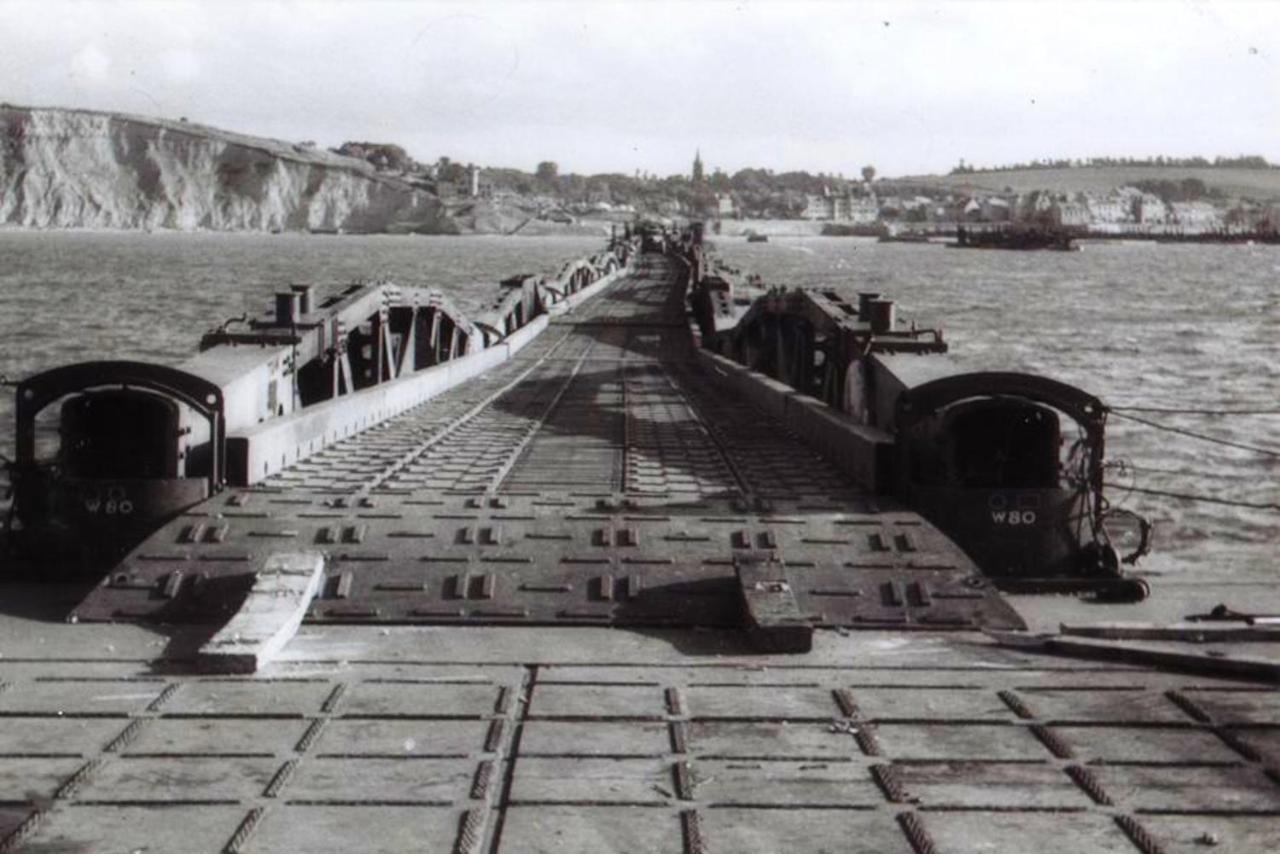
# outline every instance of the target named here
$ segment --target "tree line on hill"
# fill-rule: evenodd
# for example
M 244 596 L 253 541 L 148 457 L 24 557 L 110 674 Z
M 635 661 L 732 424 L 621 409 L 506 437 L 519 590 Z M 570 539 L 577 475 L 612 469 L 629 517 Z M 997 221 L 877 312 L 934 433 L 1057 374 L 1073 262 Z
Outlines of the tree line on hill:
M 568 204 L 630 205 L 637 210 L 657 212 L 674 209 L 715 211 L 718 198 L 732 197 L 736 211 L 749 216 L 787 218 L 796 216 L 806 209 L 808 197 L 825 193 L 866 195 L 877 175 L 874 166 L 863 167 L 859 178 L 797 170 L 781 172 L 759 168 L 745 168 L 730 174 L 716 167 L 698 181 L 687 175 L 659 176 L 645 172 L 591 174 L 561 173 L 555 161 L 543 161 L 531 172 L 510 168 L 481 168 L 481 181 L 490 195 L 506 193 L 524 197 L 539 196 Z M 949 174 L 1099 167 L 1245 168 L 1252 169 L 1278 168 L 1259 155 L 1242 155 L 1234 157 L 1184 157 L 1048 159 L 982 169 L 961 161 Z M 366 160 L 380 170 L 402 173 L 431 190 L 446 185 L 467 186 L 472 166 L 441 157 L 433 165 L 415 161 L 401 146 L 386 143 L 347 142 L 333 151 Z M 1197 178 L 1172 179 L 1150 178 L 1129 183 L 1168 202 L 1223 199 L 1223 193 Z M 881 193 L 934 195 L 938 187 L 892 179 L 878 186 Z
M 1233 157 L 1218 156 L 1211 160 L 1198 156 L 1180 158 L 1160 156 L 1140 158 L 1130 157 L 1094 157 L 1082 159 L 1039 159 L 1027 162 L 988 167 L 980 167 L 965 163 L 963 159 L 950 172 L 951 176 L 977 173 L 1097 167 L 1163 167 L 1186 168 L 1231 168 L 1262 169 L 1279 168 L 1260 155 L 1240 155 Z
M 875 178 L 875 168 L 865 167 L 862 182 L 839 175 L 801 171 L 776 172 L 767 169 L 747 168 L 730 173 L 714 168 L 700 182 L 687 175 L 659 176 L 647 173 L 561 174 L 553 161 L 540 163 L 533 174 L 511 169 L 483 169 L 482 180 L 494 191 L 505 191 L 521 195 L 549 195 L 571 203 L 607 203 L 613 205 L 630 205 L 639 210 L 659 211 L 672 205 L 695 210 L 715 209 L 718 198 L 731 197 L 738 210 L 765 217 L 787 217 L 796 215 L 806 207 L 808 196 L 825 193 L 865 192 L 865 182 Z
M 730 174 L 717 167 L 698 182 L 688 175 L 659 176 L 648 173 L 604 173 L 588 175 L 561 173 L 555 161 L 542 161 L 532 173 L 512 168 L 482 167 L 481 182 L 489 193 L 509 193 L 521 196 L 548 196 L 567 203 L 606 203 L 656 211 L 676 205 L 689 209 L 712 209 L 718 197 L 732 196 L 737 207 L 754 215 L 785 217 L 796 215 L 806 207 L 809 194 L 859 192 L 877 175 L 872 165 L 861 169 L 861 181 L 841 175 L 796 170 L 777 173 L 770 169 L 746 168 Z M 434 164 L 416 161 L 400 145 L 350 140 L 331 150 L 336 153 L 365 160 L 379 170 L 403 174 L 416 183 L 435 188 L 445 185 L 463 186 L 468 181 L 471 166 L 441 156 Z

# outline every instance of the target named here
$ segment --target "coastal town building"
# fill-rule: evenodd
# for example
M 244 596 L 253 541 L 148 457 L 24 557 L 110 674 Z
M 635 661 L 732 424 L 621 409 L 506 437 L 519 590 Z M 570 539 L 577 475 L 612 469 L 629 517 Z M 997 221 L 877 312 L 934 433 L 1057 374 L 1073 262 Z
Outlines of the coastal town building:
M 879 207 L 875 196 L 854 196 L 850 194 L 845 194 L 837 199 L 836 212 L 836 219 L 848 222 L 857 225 L 869 225 L 875 223 L 879 217 Z
M 891 220 L 901 218 L 905 210 L 905 206 L 902 198 L 895 195 L 880 197 L 879 203 L 880 219 Z
M 1090 212 L 1088 206 L 1081 202 L 1060 199 L 1054 202 L 1050 210 L 1052 223 L 1059 227 L 1084 227 L 1090 225 Z
M 994 223 L 1007 222 L 1012 219 L 1012 209 L 1009 201 L 999 196 L 990 196 L 981 200 L 981 212 L 985 221 Z
M 1218 211 L 1212 204 L 1202 201 L 1192 201 L 1190 202 L 1174 202 L 1170 204 L 1173 221 L 1185 230 L 1216 230 L 1222 227 L 1222 219 Z
M 1042 191 L 1034 191 L 1019 198 L 1016 208 L 1018 221 L 1045 223 L 1052 220 L 1055 200 L 1052 194 Z
M 822 194 L 805 194 L 805 206 L 801 212 L 801 218 L 809 220 L 830 220 L 834 218 L 834 205 L 828 189 L 824 186 Z
M 1089 216 L 1089 221 L 1101 224 L 1117 224 L 1131 221 L 1131 207 L 1122 196 L 1111 196 L 1101 197 L 1093 195 L 1085 195 L 1085 201 Z
M 1137 223 L 1145 225 L 1163 225 L 1169 221 L 1169 209 L 1162 199 L 1152 193 L 1144 193 L 1135 200 L 1134 207 L 1134 218 Z

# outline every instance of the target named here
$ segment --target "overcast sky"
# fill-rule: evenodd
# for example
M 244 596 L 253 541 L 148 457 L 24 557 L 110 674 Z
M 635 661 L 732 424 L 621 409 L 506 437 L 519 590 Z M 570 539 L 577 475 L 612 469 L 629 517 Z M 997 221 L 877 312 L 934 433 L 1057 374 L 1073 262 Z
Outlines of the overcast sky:
M 1056 156 L 1259 153 L 1280 162 L 1280 2 L 908 3 L 635 2 L 300 3 L 62 3 L 1 0 L 0 99 L 18 104 L 86 107 L 189 119 L 248 133 L 335 145 L 352 138 L 397 142 L 422 161 L 439 157 L 529 169 L 544 158 L 558 161 L 562 171 L 685 172 L 697 146 L 709 166 L 732 171 L 747 166 L 853 174 L 870 162 L 885 176 L 948 170 L 961 158 L 983 165 Z

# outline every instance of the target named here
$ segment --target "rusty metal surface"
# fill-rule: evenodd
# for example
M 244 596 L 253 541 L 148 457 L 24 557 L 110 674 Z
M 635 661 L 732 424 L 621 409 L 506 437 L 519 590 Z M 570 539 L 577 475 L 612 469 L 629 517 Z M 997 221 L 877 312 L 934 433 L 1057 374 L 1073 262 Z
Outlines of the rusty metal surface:
M 175 622 L 222 620 L 240 604 L 252 576 L 275 550 L 317 549 L 327 553 L 327 579 L 307 618 L 312 621 L 467 622 L 732 626 L 746 623 L 735 567 L 752 554 L 783 568 L 793 587 L 795 618 L 809 626 L 930 628 L 1021 627 L 1020 619 L 985 583 L 967 557 L 915 513 L 861 491 L 772 417 L 737 396 L 694 361 L 677 275 L 664 259 L 648 256 L 639 270 L 557 320 L 515 359 L 395 420 L 329 447 L 256 487 L 218 496 L 178 518 L 142 545 L 75 610 L 79 620 L 142 619 Z
M 944 666 L 900 666 L 882 646 L 860 668 L 774 657 L 768 667 L 738 657 L 682 663 L 679 656 L 630 655 L 595 629 L 584 629 L 598 649 L 599 664 L 408 662 L 402 665 L 306 660 L 283 664 L 267 677 L 232 679 L 150 673 L 137 663 L 73 659 L 0 663 L 0 850 L 5 851 L 535 851 L 1028 851 L 1140 851 L 1271 851 L 1280 843 L 1280 692 L 1196 677 L 1080 665 L 1042 670 L 1033 659 L 993 668 L 976 646 L 953 645 Z

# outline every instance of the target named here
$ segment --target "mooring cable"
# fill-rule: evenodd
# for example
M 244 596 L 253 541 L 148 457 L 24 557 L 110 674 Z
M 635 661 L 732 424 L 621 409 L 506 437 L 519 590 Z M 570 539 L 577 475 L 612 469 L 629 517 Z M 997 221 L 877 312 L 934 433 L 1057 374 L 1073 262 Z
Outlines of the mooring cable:
M 1212 443 L 1253 452 L 1268 456 L 1280 458 L 1280 450 L 1262 447 L 1218 438 L 1201 433 L 1152 421 L 1144 418 L 1119 411 L 1113 407 L 1109 407 L 1108 411 L 1121 418 L 1133 421 L 1157 429 Z
M 1138 474 L 1179 478 L 1203 478 L 1234 482 L 1253 482 L 1256 478 L 1245 476 L 1237 472 L 1198 471 L 1187 469 L 1176 469 L 1156 467 L 1138 463 L 1126 459 L 1114 461 L 1109 460 L 1104 463 L 1104 468 L 1113 469 L 1122 474 Z
M 1252 509 L 1280 511 L 1280 503 L 1250 502 L 1189 493 L 1181 493 L 1106 482 L 1104 486 L 1156 496 L 1175 498 L 1185 500 L 1210 503 Z
M 1114 413 L 1136 412 L 1183 415 L 1223 416 L 1280 416 L 1280 409 L 1231 409 L 1197 408 L 1160 407 L 1152 406 L 1116 406 L 1112 405 L 1107 408 Z

